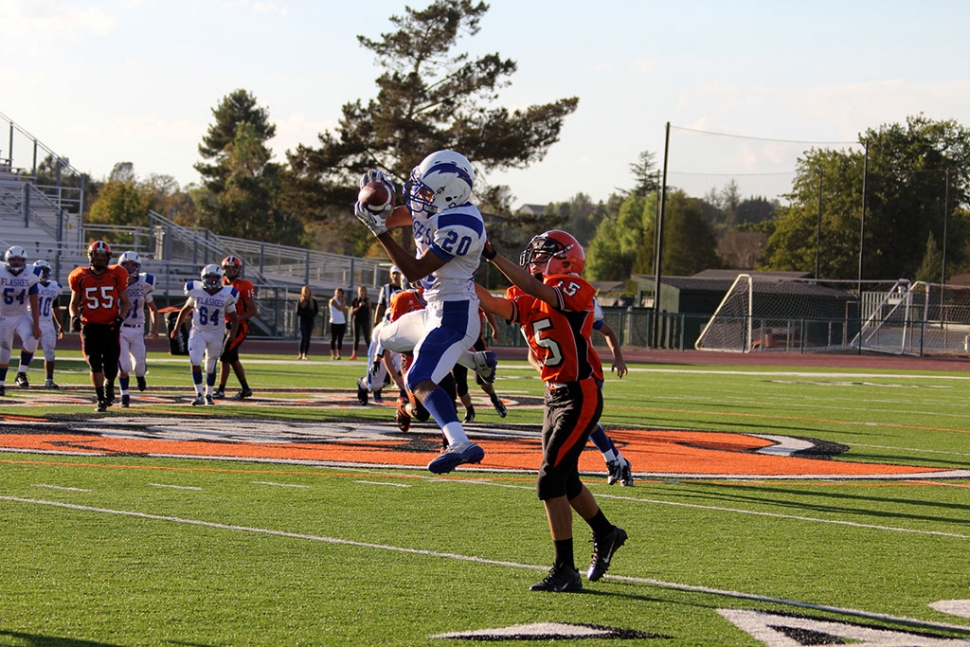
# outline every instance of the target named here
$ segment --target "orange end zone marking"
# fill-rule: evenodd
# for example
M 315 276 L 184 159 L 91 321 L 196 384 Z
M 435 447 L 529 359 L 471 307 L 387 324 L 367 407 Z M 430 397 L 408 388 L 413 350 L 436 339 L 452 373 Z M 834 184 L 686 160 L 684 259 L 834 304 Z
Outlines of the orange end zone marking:
M 739 434 L 710 432 L 612 430 L 610 436 L 633 465 L 635 471 L 674 476 L 681 474 L 701 475 L 808 477 L 868 476 L 921 474 L 948 471 L 936 468 L 861 463 L 759 454 L 752 451 L 771 445 L 770 441 Z M 86 434 L 52 433 L 48 434 L 0 434 L 0 447 L 13 450 L 70 453 L 80 455 L 113 455 L 172 456 L 321 462 L 344 465 L 380 465 L 390 467 L 424 467 L 436 454 L 415 447 L 416 441 L 428 445 L 428 436 L 415 434 L 396 435 L 387 439 L 317 443 L 254 443 L 107 437 Z M 539 438 L 514 439 L 477 439 L 487 454 L 478 468 L 494 470 L 537 471 L 542 457 Z M 580 469 L 585 472 L 604 472 L 602 455 L 590 445 L 580 458 Z

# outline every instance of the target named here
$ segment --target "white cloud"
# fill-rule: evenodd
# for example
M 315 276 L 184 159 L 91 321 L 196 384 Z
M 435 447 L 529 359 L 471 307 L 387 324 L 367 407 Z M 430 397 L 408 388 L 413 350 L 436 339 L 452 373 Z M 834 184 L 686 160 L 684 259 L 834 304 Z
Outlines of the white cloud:
M 275 157 L 281 161 L 285 159 L 285 151 L 294 149 L 300 144 L 316 148 L 318 144 L 318 133 L 336 130 L 339 121 L 335 119 L 325 120 L 313 120 L 308 118 L 305 113 L 297 112 L 290 114 L 281 120 L 273 120 L 276 126 L 276 136 L 268 143 L 274 152 Z
M 92 34 L 99 37 L 106 37 L 116 25 L 116 20 L 97 6 L 80 6 L 76 3 L 46 0 L 32 2 L 28 0 L 8 0 L 0 5 L 0 22 L 4 22 L 7 35 L 15 35 L 24 40 L 41 37 L 53 40 L 88 37 Z
M 285 17 L 287 16 L 289 11 L 287 5 L 278 3 L 272 0 L 268 2 L 264 2 L 257 0 L 253 5 L 253 12 L 257 14 L 266 13 L 275 13 Z

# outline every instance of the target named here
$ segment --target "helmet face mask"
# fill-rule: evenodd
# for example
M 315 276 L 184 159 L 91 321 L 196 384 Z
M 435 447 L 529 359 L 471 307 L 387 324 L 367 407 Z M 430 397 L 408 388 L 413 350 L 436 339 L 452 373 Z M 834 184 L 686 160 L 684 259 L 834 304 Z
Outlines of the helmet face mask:
M 585 253 L 579 242 L 569 233 L 559 230 L 550 230 L 533 238 L 520 256 L 520 265 L 534 275 L 548 276 L 559 274 L 581 274 L 585 266 Z
M 111 253 L 111 247 L 104 241 L 99 240 L 91 243 L 87 250 L 87 254 L 92 268 L 100 270 L 105 269 L 110 261 Z
M 51 267 L 48 261 L 44 260 L 38 260 L 33 263 L 33 267 L 41 269 L 41 280 L 45 283 L 49 281 L 50 277 Z
M 209 264 L 202 269 L 201 276 L 204 289 L 211 291 L 221 289 L 224 273 L 221 267 L 215 264 Z
M 26 268 L 26 251 L 22 247 L 14 245 L 7 249 L 4 255 L 4 260 L 6 268 L 14 275 L 18 275 Z
M 118 264 L 127 270 L 130 277 L 137 277 L 141 267 L 140 256 L 135 252 L 129 251 L 122 254 L 119 258 Z
M 228 256 L 221 262 L 221 268 L 223 271 L 225 276 L 231 281 L 239 278 L 243 265 L 241 259 L 235 256 Z
M 475 172 L 470 162 L 460 153 L 446 150 L 432 153 L 413 169 L 409 180 L 405 185 L 404 193 L 407 199 L 408 207 L 414 216 L 421 218 L 427 218 L 445 209 L 459 206 L 468 202 L 471 196 L 475 177 Z

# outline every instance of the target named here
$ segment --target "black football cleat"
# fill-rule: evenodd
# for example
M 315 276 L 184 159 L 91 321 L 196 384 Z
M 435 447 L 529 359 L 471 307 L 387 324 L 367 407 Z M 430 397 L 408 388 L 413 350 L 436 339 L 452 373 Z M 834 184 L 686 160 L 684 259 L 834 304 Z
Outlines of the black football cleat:
M 570 592 L 582 590 L 582 581 L 578 570 L 568 566 L 555 564 L 544 579 L 540 582 L 531 586 L 530 591 L 555 592 Z
M 612 530 L 604 536 L 600 538 L 594 537 L 594 550 L 592 556 L 592 561 L 587 574 L 587 579 L 592 582 L 599 580 L 608 569 L 612 558 L 616 551 L 624 544 L 628 537 L 627 533 L 621 528 L 614 526 Z
M 15 382 L 18 387 L 23 388 L 29 388 L 29 381 L 27 376 L 25 372 L 18 372 L 16 376 Z

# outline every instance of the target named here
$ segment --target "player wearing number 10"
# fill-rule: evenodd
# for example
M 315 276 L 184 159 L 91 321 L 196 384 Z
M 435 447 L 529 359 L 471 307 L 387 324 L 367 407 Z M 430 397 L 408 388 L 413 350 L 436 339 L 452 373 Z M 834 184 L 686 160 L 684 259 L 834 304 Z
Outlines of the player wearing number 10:
M 68 280 L 72 293 L 69 309 L 72 319 L 72 331 L 81 333 L 82 351 L 89 365 L 92 383 L 95 388 L 98 402 L 97 412 L 105 412 L 114 399 L 113 381 L 117 375 L 120 352 L 119 330 L 121 321 L 128 313 L 130 306 L 127 294 L 128 272 L 118 265 L 110 265 L 111 249 L 107 242 L 98 240 L 92 243 L 88 249 L 89 267 L 77 267 L 70 274 Z

